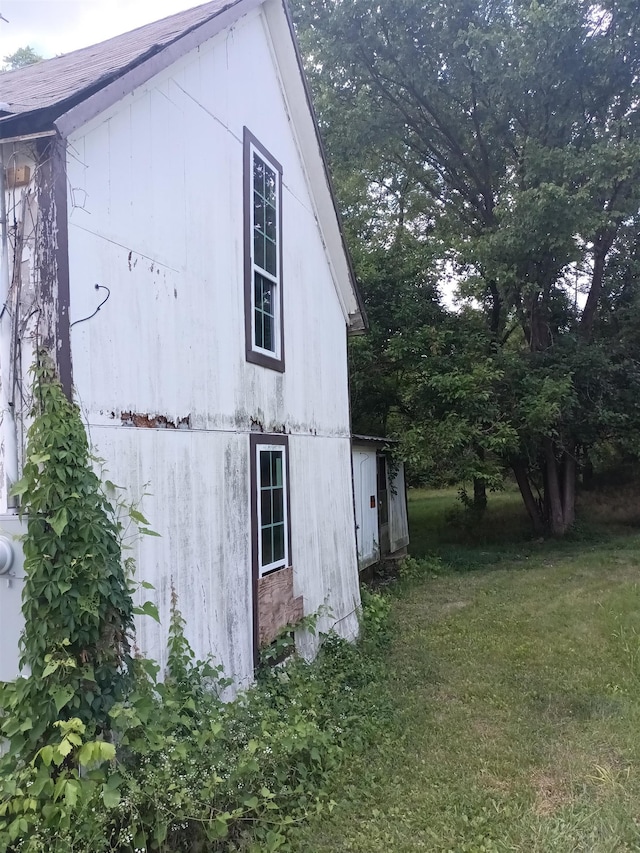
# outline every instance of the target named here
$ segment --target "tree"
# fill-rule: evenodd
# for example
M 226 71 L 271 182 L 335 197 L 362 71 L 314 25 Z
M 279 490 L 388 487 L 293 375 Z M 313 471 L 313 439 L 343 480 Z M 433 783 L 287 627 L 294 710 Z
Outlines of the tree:
M 296 16 L 312 77 L 321 94 L 319 102 L 333 158 L 344 154 L 351 163 L 375 150 L 392 162 L 423 195 L 432 220 L 428 226 L 456 270 L 464 293 L 479 309 L 492 368 L 481 380 L 491 405 L 475 417 L 475 437 L 481 441 L 486 425 L 505 424 L 516 441 L 503 443 L 501 458 L 513 470 L 534 525 L 562 535 L 574 522 L 577 460 L 588 444 L 632 421 L 635 416 L 619 392 L 622 375 L 640 390 L 623 351 L 614 354 L 604 341 L 617 306 L 621 268 L 629 269 L 630 247 L 637 244 L 637 216 L 640 205 L 640 105 L 635 94 L 640 75 L 640 10 L 633 0 L 610 0 L 598 5 L 580 0 L 554 0 L 549 2 L 464 0 L 455 4 L 401 0 L 382 0 L 374 6 L 364 0 L 297 0 Z M 336 143 L 331 125 L 337 114 L 340 142 Z M 572 298 L 576 287 L 585 292 L 583 301 Z
M 5 64 L 5 70 L 12 70 L 24 67 L 41 61 L 44 58 L 36 52 L 32 47 L 26 46 L 17 50 L 12 54 L 4 57 L 3 61 Z

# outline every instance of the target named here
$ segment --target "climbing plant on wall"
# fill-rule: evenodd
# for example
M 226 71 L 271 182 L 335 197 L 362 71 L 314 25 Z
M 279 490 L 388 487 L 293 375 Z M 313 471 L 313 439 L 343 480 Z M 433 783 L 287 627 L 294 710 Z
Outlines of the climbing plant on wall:
M 22 502 L 21 512 L 27 516 L 27 532 L 24 543 L 26 581 L 23 596 L 24 629 L 21 662 L 28 675 L 0 688 L 0 707 L 4 708 L 3 733 L 11 742 L 12 752 L 27 760 L 46 743 L 59 740 L 58 722 L 77 718 L 98 735 L 109 731 L 109 709 L 125 695 L 131 672 L 130 636 L 133 628 L 133 602 L 122 562 L 119 525 L 92 466 L 89 445 L 78 407 L 65 397 L 51 361 L 42 353 L 34 367 L 34 402 L 22 477 L 13 490 Z

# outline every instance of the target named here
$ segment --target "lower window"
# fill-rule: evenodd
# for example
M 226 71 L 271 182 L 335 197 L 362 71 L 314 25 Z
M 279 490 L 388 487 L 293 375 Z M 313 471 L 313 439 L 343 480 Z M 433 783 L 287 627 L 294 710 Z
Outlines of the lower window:
M 252 514 L 254 563 L 259 577 L 290 565 L 290 547 L 287 438 L 283 436 L 272 436 L 251 436 Z

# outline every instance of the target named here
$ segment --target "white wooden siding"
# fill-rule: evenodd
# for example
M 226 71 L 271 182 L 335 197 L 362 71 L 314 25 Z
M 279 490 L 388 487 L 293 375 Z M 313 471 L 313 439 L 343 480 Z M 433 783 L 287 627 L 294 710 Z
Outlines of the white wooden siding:
M 360 604 L 353 516 L 353 502 L 351 490 L 343 488 L 343 478 L 345 471 L 350 481 L 350 439 L 316 438 L 298 435 L 289 438 L 292 552 L 294 571 L 294 594 L 305 597 L 305 612 L 315 612 L 323 605 L 327 608 L 318 625 L 319 630 L 326 631 L 333 627 L 343 636 L 354 639 L 358 630 L 357 609 Z M 308 653 L 316 648 L 316 638 L 307 637 L 303 650 Z
M 159 430 L 118 427 L 91 427 L 91 437 L 97 450 L 107 461 L 106 477 L 124 488 L 126 498 L 141 498 L 141 510 L 161 537 L 143 537 L 135 543 L 134 554 L 138 562 L 137 579 L 153 582 L 154 590 L 140 592 L 139 599 L 150 599 L 158 605 L 161 627 L 148 617 L 138 619 L 137 636 L 140 646 L 163 666 L 166 662 L 166 639 L 172 583 L 178 593 L 178 605 L 186 620 L 186 635 L 199 657 L 210 652 L 225 665 L 228 674 L 242 682 L 250 676 L 253 665 L 249 472 L 249 443 L 248 436 L 214 431 Z
M 255 13 L 193 53 L 72 137 L 68 168 L 71 197 L 84 200 L 70 215 L 71 321 L 90 315 L 98 301 L 93 283 L 109 285 L 113 295 L 95 320 L 73 327 L 74 379 L 90 418 L 106 423 L 126 410 L 180 416 L 190 414 L 194 428 L 244 429 L 257 417 L 267 430 L 285 423 L 299 432 L 348 435 L 345 324 L 330 272 L 259 14 Z M 242 232 L 242 128 L 244 123 L 284 165 L 283 208 L 285 354 L 288 368 L 283 377 L 245 363 L 243 328 L 244 307 Z
M 88 317 L 104 296 L 93 285 L 109 286 L 111 297 L 96 316 L 71 328 L 75 388 L 97 454 L 105 458 L 109 477 L 135 499 L 148 490 L 142 509 L 162 538 L 144 540 L 138 545 L 139 578 L 153 582 L 163 627 L 144 619 L 139 634 L 143 649 L 163 661 L 171 577 L 187 622 L 187 634 L 199 657 L 211 650 L 241 682 L 252 673 L 250 494 L 249 489 L 249 433 L 253 429 L 290 434 L 291 515 L 294 583 L 309 613 L 327 599 L 339 632 L 352 637 L 358 629 L 354 610 L 359 605 L 351 478 L 345 318 L 331 274 L 260 12 L 256 12 L 179 61 L 74 134 L 69 141 L 68 161 L 71 322 Z M 245 362 L 244 328 L 243 211 L 242 140 L 244 124 L 283 165 L 283 275 L 286 372 L 281 374 Z M 142 429 L 121 425 L 126 412 L 163 418 L 186 429 Z

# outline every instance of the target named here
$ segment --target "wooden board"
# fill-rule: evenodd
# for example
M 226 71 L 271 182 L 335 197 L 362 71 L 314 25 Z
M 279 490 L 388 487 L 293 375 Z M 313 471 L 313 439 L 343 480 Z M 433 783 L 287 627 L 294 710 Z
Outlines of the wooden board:
M 293 591 L 293 568 L 289 567 L 272 573 L 258 580 L 258 623 L 259 643 L 261 647 L 273 642 L 284 626 L 298 622 L 304 614 L 302 596 L 295 597 Z

